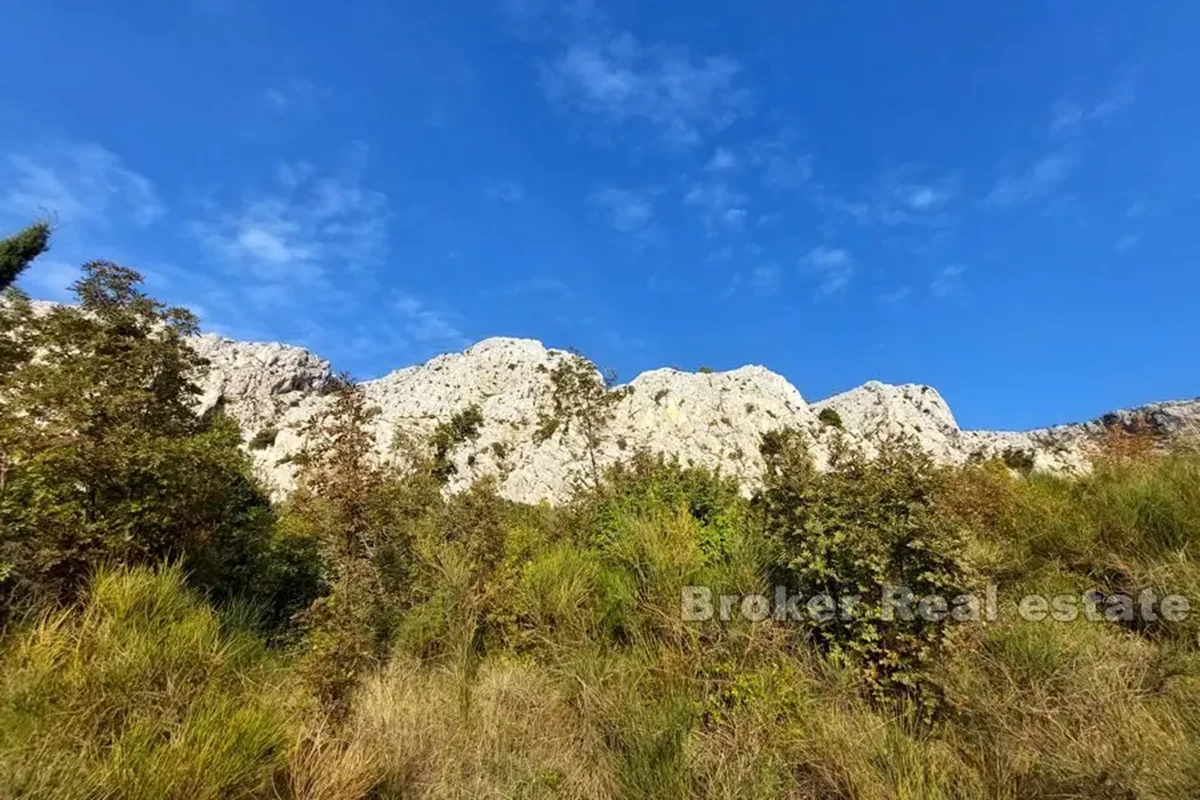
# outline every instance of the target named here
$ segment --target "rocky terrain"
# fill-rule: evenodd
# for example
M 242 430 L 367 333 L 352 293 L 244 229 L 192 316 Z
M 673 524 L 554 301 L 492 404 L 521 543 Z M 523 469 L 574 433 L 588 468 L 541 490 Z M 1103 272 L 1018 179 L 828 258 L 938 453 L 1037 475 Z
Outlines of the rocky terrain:
M 850 443 L 870 453 L 882 438 L 897 434 L 911 436 L 939 462 L 953 464 L 992 456 L 1033 469 L 1069 473 L 1089 469 L 1088 455 L 1094 443 L 1112 427 L 1174 437 L 1200 431 L 1200 400 L 1169 402 L 1111 414 L 1092 422 L 1024 432 L 961 431 L 944 399 L 930 386 L 871 383 L 810 405 L 786 379 L 761 366 L 747 366 L 727 372 L 693 373 L 663 368 L 643 373 L 630 382 L 597 449 L 602 467 L 642 449 L 677 457 L 684 463 L 719 468 L 752 488 L 763 468 L 758 449 L 761 433 L 787 425 L 809 432 L 817 465 L 824 463 L 838 423 Z M 421 440 L 441 422 L 476 404 L 484 417 L 477 436 L 451 453 L 457 470 L 448 489 L 460 490 L 484 475 L 497 475 L 503 496 L 525 502 L 561 501 L 590 468 L 577 430 L 540 441 L 535 433 L 550 396 L 550 370 L 569 354 L 532 340 L 492 337 L 461 352 L 444 355 L 361 385 L 369 400 L 381 410 L 375 422 L 381 457 L 394 456 L 399 442 Z M 204 334 L 194 344 L 211 365 L 202 383 L 204 407 L 220 402 L 240 422 L 257 465 L 274 492 L 286 495 L 295 485 L 294 459 L 303 446 L 303 425 L 326 404 L 334 375 L 328 362 L 303 349 L 280 344 L 246 343 Z

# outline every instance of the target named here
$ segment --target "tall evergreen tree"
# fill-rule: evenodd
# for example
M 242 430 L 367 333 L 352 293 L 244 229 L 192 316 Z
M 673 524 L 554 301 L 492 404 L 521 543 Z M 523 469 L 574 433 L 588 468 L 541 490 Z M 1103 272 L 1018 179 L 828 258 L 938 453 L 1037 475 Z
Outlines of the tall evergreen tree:
M 38 221 L 22 231 L 8 238 L 0 240 L 0 292 L 11 286 L 32 261 L 48 249 L 50 226 L 46 221 Z

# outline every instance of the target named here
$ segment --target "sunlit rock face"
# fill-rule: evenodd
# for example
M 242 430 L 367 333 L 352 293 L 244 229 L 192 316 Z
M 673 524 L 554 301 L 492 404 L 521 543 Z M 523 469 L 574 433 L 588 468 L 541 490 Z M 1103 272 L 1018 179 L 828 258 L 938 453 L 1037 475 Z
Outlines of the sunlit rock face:
M 627 384 L 627 393 L 616 406 L 595 457 L 602 468 L 643 449 L 676 458 L 683 464 L 709 467 L 738 478 L 749 492 L 763 471 L 759 445 L 763 432 L 789 426 L 807 432 L 817 466 L 824 466 L 835 435 L 870 455 L 881 440 L 896 436 L 910 437 L 937 462 L 949 464 L 1014 455 L 1039 470 L 1067 473 L 1086 471 L 1094 444 L 1113 428 L 1172 438 L 1200 432 L 1200 400 L 1167 402 L 1114 413 L 1096 421 L 1023 432 L 963 431 L 937 389 L 917 384 L 891 385 L 874 381 L 810 405 L 785 378 L 758 365 L 725 372 L 689 373 L 667 368 L 644 372 Z M 591 464 L 577 430 L 540 440 L 535 434 L 541 414 L 550 407 L 550 370 L 568 354 L 529 339 L 491 338 L 458 353 L 446 354 L 362 384 L 367 399 L 381 411 L 374 423 L 381 458 L 393 457 L 398 440 L 418 441 L 445 420 L 471 406 L 478 406 L 484 418 L 477 438 L 456 449 L 452 456 L 457 468 L 447 490 L 459 491 L 483 476 L 495 475 L 505 498 L 526 502 L 562 502 L 590 472 Z M 334 377 L 328 362 L 301 348 L 273 343 L 247 343 L 205 334 L 194 345 L 210 364 L 201 382 L 203 408 L 220 403 L 239 422 L 248 441 L 263 432 L 251 453 L 265 481 L 279 495 L 295 487 L 294 458 L 303 447 L 304 426 L 328 401 Z M 823 409 L 836 410 L 842 429 L 817 419 Z

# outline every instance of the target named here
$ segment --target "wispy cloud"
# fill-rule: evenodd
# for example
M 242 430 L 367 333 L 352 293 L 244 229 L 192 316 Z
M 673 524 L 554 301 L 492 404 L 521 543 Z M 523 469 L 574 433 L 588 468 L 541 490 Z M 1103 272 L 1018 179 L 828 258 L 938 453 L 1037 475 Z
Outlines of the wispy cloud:
M 467 339 L 455 324 L 449 314 L 432 308 L 427 303 L 412 295 L 401 292 L 393 303 L 393 307 L 402 321 L 404 332 L 412 341 L 421 345 L 431 345 L 448 348 L 461 348 L 467 344 Z
M 832 295 L 844 289 L 852 280 L 857 270 L 855 261 L 849 252 L 843 249 L 822 245 L 814 248 L 801 260 L 801 268 L 803 273 L 808 275 L 817 281 L 819 294 Z
M 276 283 L 299 288 L 323 284 L 331 269 L 354 269 L 377 264 L 386 253 L 387 196 L 361 184 L 362 163 L 358 159 L 349 167 L 334 174 L 320 174 L 309 164 L 279 166 L 274 181 L 266 188 L 248 193 L 231 205 L 210 204 L 207 215 L 190 223 L 191 230 L 222 266 L 267 283 Z
M 1137 247 L 1141 240 L 1141 236 L 1137 234 L 1128 234 L 1118 238 L 1114 246 L 1117 252 L 1122 253 L 1133 249 Z
M 316 84 L 309 80 L 301 78 L 295 78 L 263 90 L 260 96 L 261 107 L 266 112 L 277 115 L 293 113 L 310 113 L 317 107 L 319 92 Z
M 1088 126 L 1095 123 L 1104 123 L 1133 103 L 1135 95 L 1135 82 L 1131 75 L 1119 81 L 1105 97 L 1094 103 L 1082 103 L 1069 98 L 1061 98 L 1053 105 L 1048 126 L 1048 136 L 1052 139 L 1063 138 L 1079 134 Z
M 706 171 L 720 173 L 730 172 L 736 170 L 740 165 L 741 161 L 735 152 L 727 147 L 721 146 L 716 148 L 712 156 L 706 165 Z
M 906 286 L 898 288 L 893 291 L 881 294 L 877 298 L 878 302 L 884 305 L 894 307 L 903 306 L 911 294 L 911 288 Z
M 1008 208 L 1047 196 L 1059 188 L 1070 177 L 1074 164 L 1072 159 L 1064 153 L 1055 153 L 1042 157 L 1026 169 L 1003 171 L 984 199 L 984 206 L 992 208 Z
M 538 276 L 519 281 L 508 288 L 508 293 L 522 295 L 535 294 L 556 295 L 563 298 L 573 297 L 574 293 L 568 284 L 560 279 L 548 276 Z
M 95 144 L 58 142 L 26 152 L 14 152 L 0 157 L 0 211 L 4 216 L 26 220 L 48 214 L 64 225 L 84 224 L 103 229 L 119 224 L 148 225 L 162 216 L 165 210 L 151 180 L 126 167 L 116 154 Z
M 113 246 L 121 236 L 139 232 L 164 216 L 165 209 L 151 180 L 125 165 L 116 154 L 96 144 L 59 141 L 0 155 L 0 231 L 25 226 L 38 217 L 49 217 L 56 226 L 52 251 L 23 276 L 22 285 L 36 297 L 58 301 L 71 300 L 70 286 L 79 278 L 79 264 L 98 257 L 121 260 L 123 253 Z
M 811 154 L 799 150 L 797 146 L 797 135 L 791 129 L 785 129 L 776 135 L 758 140 L 750 146 L 749 160 L 760 170 L 763 187 L 773 191 L 782 191 L 798 189 L 806 185 L 813 175 L 813 158 Z
M 923 165 L 907 164 L 886 171 L 864 190 L 848 197 L 840 191 L 820 183 L 813 182 L 809 187 L 808 195 L 816 207 L 824 216 L 826 225 L 832 229 L 849 224 L 870 227 L 918 226 L 926 228 L 946 228 L 954 226 L 959 220 L 958 205 L 961 177 L 957 172 L 942 173 Z
M 663 45 L 645 45 L 628 32 L 592 36 L 568 43 L 558 55 L 542 66 L 541 86 L 549 99 L 565 107 L 601 118 L 613 126 L 642 122 L 654 129 L 659 139 L 670 146 L 683 147 L 697 144 L 706 135 L 722 130 L 750 110 L 750 92 L 745 88 L 742 68 L 735 59 L 722 55 L 694 57 L 686 48 Z
M 933 296 L 943 298 L 963 293 L 963 276 L 967 270 L 966 266 L 954 264 L 944 267 L 930 284 L 930 291 Z
M 775 294 L 779 290 L 781 279 L 781 272 L 778 266 L 774 264 L 765 264 L 755 267 L 751 272 L 748 282 L 753 292 L 761 296 L 767 296 Z
M 276 139 L 293 130 L 297 125 L 315 117 L 330 94 L 308 79 L 295 77 L 261 89 L 250 96 L 249 105 L 241 134 L 249 139 L 266 140 Z
M 588 204 L 600 214 L 606 223 L 618 232 L 643 242 L 655 241 L 659 238 L 658 228 L 655 222 L 654 192 L 650 190 L 621 188 L 610 186 L 594 191 L 587 199 Z
M 954 199 L 958 191 L 957 180 L 954 176 L 932 181 L 924 181 L 899 177 L 886 185 L 885 190 L 898 208 L 914 214 L 934 213 L 943 209 Z
M 509 203 L 519 202 L 524 199 L 526 194 L 523 186 L 519 182 L 504 180 L 489 182 L 485 189 L 485 193 L 488 199 L 496 202 Z
M 935 227 L 949 227 L 956 223 L 955 207 L 960 194 L 961 177 L 957 172 L 942 173 L 922 165 L 907 164 L 887 171 L 880 178 L 870 200 L 873 215 L 882 225 L 919 225 Z
M 723 181 L 697 182 L 685 194 L 683 198 L 684 205 L 698 209 L 702 221 L 709 234 L 725 231 L 736 231 L 742 229 L 747 215 L 747 205 L 750 199 L 746 194 L 731 187 Z

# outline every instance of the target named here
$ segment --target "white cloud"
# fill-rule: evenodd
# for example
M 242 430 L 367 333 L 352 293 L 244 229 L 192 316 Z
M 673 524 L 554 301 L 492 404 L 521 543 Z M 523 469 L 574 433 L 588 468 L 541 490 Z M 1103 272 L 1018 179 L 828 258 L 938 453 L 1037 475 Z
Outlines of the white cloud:
M 882 304 L 895 307 L 903 305 L 911 293 L 911 287 L 901 287 L 893 291 L 879 295 L 877 299 Z
M 684 205 L 698 209 L 703 223 L 710 234 L 722 231 L 742 230 L 747 214 L 748 196 L 720 181 L 695 184 L 683 197 Z
M 822 245 L 812 249 L 801 261 L 802 271 L 817 280 L 819 292 L 824 295 L 834 294 L 845 288 L 853 278 L 857 269 L 855 262 L 850 253 L 843 249 Z
M 423 345 L 435 345 L 440 347 L 457 348 L 464 346 L 467 342 L 466 336 L 451 322 L 449 315 L 431 308 L 425 302 L 410 294 L 403 293 L 398 295 L 393 305 L 396 311 L 401 317 L 405 334 L 412 340 Z
M 1060 98 L 1052 107 L 1048 129 L 1048 134 L 1051 139 L 1063 138 L 1081 133 L 1084 129 L 1093 123 L 1104 123 L 1133 103 L 1135 91 L 1133 77 L 1127 77 L 1118 83 L 1105 97 L 1093 104 L 1083 104 L 1068 98 Z
M 845 224 L 869 225 L 876 221 L 871 204 L 866 201 L 849 199 L 836 190 L 820 183 L 813 183 L 810 188 L 810 197 L 815 207 L 825 218 L 825 228 L 834 229 Z
M 1032 200 L 1047 196 L 1059 188 L 1069 177 L 1074 166 L 1072 160 L 1064 154 L 1056 153 L 1041 158 L 1027 169 L 1006 172 L 999 177 L 985 198 L 984 206 L 995 208 L 1004 208 L 1016 206 Z
M 1139 234 L 1128 234 L 1118 238 L 1115 244 L 1115 248 L 1117 252 L 1124 252 L 1135 248 L 1139 245 L 1141 238 Z
M 705 168 L 709 172 L 728 172 L 736 170 L 740 166 L 740 161 L 737 155 L 729 148 L 722 146 L 717 148 Z
M 1076 129 L 1085 119 L 1085 112 L 1080 106 L 1072 101 L 1061 99 L 1055 103 L 1052 111 L 1049 132 L 1053 136 Z
M 639 239 L 648 240 L 657 238 L 657 227 L 654 222 L 655 212 L 651 190 L 626 189 L 609 186 L 593 192 L 587 199 L 588 203 L 600 213 L 607 224 L 619 232 Z
M 616 126 L 636 121 L 651 125 L 664 142 L 675 147 L 697 144 L 705 135 L 724 129 L 749 110 L 750 96 L 744 85 L 740 63 L 726 56 L 693 57 L 686 49 L 661 45 L 645 46 L 628 32 L 570 42 L 560 54 L 542 67 L 542 87 L 549 99 L 564 106 L 600 117 Z
M 1146 202 L 1139 200 L 1134 200 L 1125 208 L 1124 216 L 1129 219 L 1141 219 L 1152 214 Z
M 750 147 L 750 160 L 761 172 L 761 179 L 764 187 L 773 191 L 781 191 L 799 189 L 809 182 L 813 173 L 813 156 L 809 153 L 797 152 L 795 144 L 796 136 L 793 131 L 786 129 L 775 136 L 758 140 Z
M 84 224 L 102 229 L 126 223 L 141 227 L 152 223 L 165 212 L 151 180 L 124 166 L 117 154 L 95 144 L 59 142 L 27 152 L 10 153 L 0 159 L 0 214 L 14 219 L 27 221 L 41 215 L 48 215 L 64 225 Z
M 949 193 L 938 187 L 934 186 L 916 184 L 902 185 L 896 189 L 898 198 L 907 206 L 916 211 L 927 211 L 942 207 L 950 197 Z
M 231 271 L 246 272 L 261 281 L 294 287 L 322 285 L 331 268 L 354 269 L 377 264 L 386 252 L 387 197 L 362 185 L 359 166 L 334 174 L 320 175 L 309 164 L 281 165 L 271 187 L 246 194 L 241 201 L 230 206 L 212 206 L 206 218 L 193 221 L 191 229 L 216 258 Z
M 512 203 L 521 201 L 525 196 L 525 191 L 522 185 L 513 181 L 493 181 L 486 186 L 485 193 L 489 200 L 505 203 Z
M 963 265 L 949 265 L 942 269 L 930 284 L 930 291 L 936 297 L 942 298 L 958 294 L 963 291 L 962 282 L 962 277 L 968 269 Z
M 307 79 L 295 78 L 277 86 L 267 88 L 261 95 L 261 102 L 264 110 L 273 114 L 281 114 L 298 112 L 305 113 L 310 113 L 316 108 L 319 94 L 316 85 Z
M 885 172 L 871 198 L 870 202 L 873 217 L 883 225 L 920 225 L 938 227 L 951 226 L 956 221 L 955 208 L 960 192 L 961 178 L 958 173 L 932 174 L 928 167 L 910 164 Z
M 539 276 L 520 281 L 511 286 L 507 291 L 511 294 L 546 294 L 557 295 L 564 298 L 570 297 L 574 294 L 569 285 L 560 279 L 547 276 Z
M 781 276 L 779 268 L 773 264 L 765 264 L 754 268 L 751 273 L 749 283 L 753 291 L 757 294 L 764 296 L 773 294 L 778 290 Z
M 939 174 L 922 165 L 908 164 L 885 171 L 857 198 L 849 198 L 838 191 L 815 182 L 810 185 L 808 195 L 816 207 L 825 217 L 825 224 L 830 230 L 848 224 L 870 227 L 920 226 L 927 228 L 946 228 L 954 226 L 960 219 L 957 210 L 961 179 L 958 173 Z

